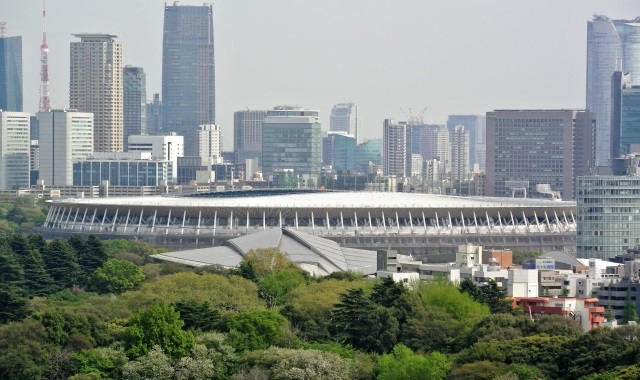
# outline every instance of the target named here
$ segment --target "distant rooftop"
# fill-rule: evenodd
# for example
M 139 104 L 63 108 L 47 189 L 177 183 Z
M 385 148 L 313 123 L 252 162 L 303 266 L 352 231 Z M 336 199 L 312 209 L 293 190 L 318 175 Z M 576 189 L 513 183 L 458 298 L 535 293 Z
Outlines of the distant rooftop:
M 100 33 L 80 33 L 72 35 L 75 37 L 81 38 L 81 40 L 92 39 L 107 40 L 111 40 L 118 37 L 117 35 Z

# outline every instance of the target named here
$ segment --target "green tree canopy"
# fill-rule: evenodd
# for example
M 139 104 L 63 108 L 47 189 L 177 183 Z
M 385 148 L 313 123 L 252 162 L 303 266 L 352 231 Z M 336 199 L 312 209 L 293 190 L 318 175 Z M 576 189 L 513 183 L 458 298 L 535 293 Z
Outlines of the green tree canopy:
M 77 256 L 75 251 L 67 241 L 58 238 L 50 242 L 47 246 L 43 255 L 46 270 L 53 280 L 57 290 L 71 287 L 76 284 L 80 269 L 77 262 Z
M 267 274 L 259 283 L 260 295 L 267 303 L 271 307 L 283 305 L 287 300 L 291 292 L 306 281 L 300 270 L 297 268 L 289 268 L 273 273 Z
M 90 278 L 89 282 L 92 288 L 101 293 L 119 293 L 138 287 L 144 280 L 144 275 L 141 268 L 128 261 L 115 259 L 110 259 L 105 262 L 103 266 L 97 269 Z
M 285 269 L 297 269 L 285 253 L 276 248 L 259 248 L 261 249 L 250 250 L 246 253 L 240 264 L 240 270 L 239 274 L 248 279 L 259 282 L 269 274 L 276 273 Z M 252 275 L 254 279 L 250 278 Z
M 378 361 L 377 371 L 379 380 L 444 380 L 452 364 L 445 355 L 435 351 L 426 356 L 415 354 L 407 347 L 401 344 L 394 346 L 392 353 L 388 354 L 382 355 Z
M 297 341 L 289 329 L 289 322 L 281 315 L 273 311 L 267 310 L 260 310 L 256 311 L 239 313 L 229 318 L 227 325 L 227 329 L 231 331 L 232 342 L 235 348 L 239 350 L 251 350 L 264 349 L 272 345 L 279 346 L 289 347 L 293 345 L 297 345 Z

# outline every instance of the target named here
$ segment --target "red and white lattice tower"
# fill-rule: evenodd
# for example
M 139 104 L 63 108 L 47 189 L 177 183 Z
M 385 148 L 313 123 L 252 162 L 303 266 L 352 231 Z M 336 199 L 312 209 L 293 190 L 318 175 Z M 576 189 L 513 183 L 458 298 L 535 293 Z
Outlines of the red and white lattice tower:
M 39 111 L 43 112 L 51 110 L 51 105 L 49 91 L 49 83 L 48 60 L 48 55 L 49 49 L 46 40 L 46 17 L 45 4 L 43 0 L 43 41 L 41 47 L 41 70 L 40 93 Z

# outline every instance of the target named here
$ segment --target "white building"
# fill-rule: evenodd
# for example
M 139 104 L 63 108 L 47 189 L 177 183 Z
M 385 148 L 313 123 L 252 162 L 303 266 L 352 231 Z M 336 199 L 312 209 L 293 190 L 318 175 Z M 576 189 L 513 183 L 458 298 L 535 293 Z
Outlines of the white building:
M 29 113 L 4 111 L 0 110 L 0 189 L 7 190 L 29 187 L 30 171 L 30 117 Z
M 222 146 L 223 136 L 219 125 L 211 124 L 207 124 L 198 126 L 197 137 L 197 149 L 199 157 L 210 157 L 215 158 L 222 157 L 222 152 L 223 148 Z
M 341 103 L 333 106 L 330 117 L 330 131 L 335 132 L 344 132 L 356 137 L 356 144 L 360 144 L 364 142 L 364 138 L 362 132 L 362 127 L 358 105 L 354 103 Z
M 69 100 L 70 108 L 83 112 L 90 112 L 94 114 L 94 150 L 98 152 L 118 152 L 123 150 L 123 81 L 122 44 L 113 41 L 118 36 L 107 34 L 75 34 L 81 41 L 71 43 L 70 79 Z
M 463 125 L 455 126 L 451 134 L 451 181 L 460 181 L 466 179 L 469 171 L 469 132 Z
M 411 154 L 411 148 L 410 144 L 411 138 L 411 127 L 404 122 L 397 123 L 390 119 L 385 119 L 383 129 L 383 169 L 384 175 L 410 176 Z
M 174 131 L 168 135 L 153 136 L 149 135 L 129 136 L 127 152 L 151 152 L 154 159 L 165 160 L 171 161 L 172 165 L 169 177 L 169 181 L 174 182 L 177 178 L 177 163 L 178 157 L 184 157 L 184 136 L 177 136 Z
M 412 154 L 411 157 L 411 176 L 418 176 L 422 174 L 423 170 L 423 160 L 422 155 L 418 154 Z
M 538 269 L 516 269 L 514 270 L 509 270 L 507 290 L 508 295 L 512 297 L 537 297 L 539 293 Z
M 44 181 L 45 186 L 71 186 L 73 182 L 73 163 L 94 155 L 94 121 L 92 113 L 78 112 L 67 110 L 54 110 L 46 112 L 39 112 L 37 115 L 40 128 L 40 138 L 39 142 L 40 150 L 40 164 L 39 179 Z

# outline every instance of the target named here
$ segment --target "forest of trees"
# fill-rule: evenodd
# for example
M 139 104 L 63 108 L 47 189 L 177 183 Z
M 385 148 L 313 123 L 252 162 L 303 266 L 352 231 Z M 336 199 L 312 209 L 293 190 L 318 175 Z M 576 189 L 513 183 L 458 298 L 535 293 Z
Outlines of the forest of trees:
M 640 327 L 632 326 L 583 332 L 574 320 L 548 316 L 532 322 L 522 310 L 513 309 L 503 290 L 495 282 L 481 288 L 466 280 L 458 285 L 442 280 L 402 284 L 386 279 L 368 280 L 348 271 L 321 278 L 310 277 L 276 249 L 251 251 L 235 270 L 218 267 L 189 268 L 173 263 L 157 263 L 149 256 L 160 251 L 140 242 L 121 240 L 102 241 L 94 236 L 47 241 L 38 235 L 22 233 L 18 222 L 0 232 L 0 379 L 196 379 L 390 379 L 640 379 Z

